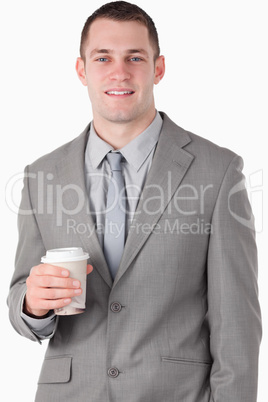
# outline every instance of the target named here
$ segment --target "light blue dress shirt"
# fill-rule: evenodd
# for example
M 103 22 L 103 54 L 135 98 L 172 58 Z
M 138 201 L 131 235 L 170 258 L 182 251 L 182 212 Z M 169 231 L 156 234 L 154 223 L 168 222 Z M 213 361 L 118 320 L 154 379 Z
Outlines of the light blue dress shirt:
M 128 216 L 126 233 L 127 233 L 136 210 L 145 181 L 152 162 L 155 149 L 158 141 L 162 126 L 163 120 L 157 111 L 155 118 L 149 127 L 143 132 L 125 146 L 119 150 L 123 156 L 122 161 L 122 174 L 124 178 L 126 190 Z M 111 151 L 116 151 L 113 147 L 101 139 L 96 133 L 93 124 L 91 124 L 90 133 L 87 146 L 85 153 L 85 170 L 86 184 L 90 207 L 90 212 L 94 220 L 99 241 L 103 249 L 103 244 L 105 225 L 105 214 L 107 193 L 111 174 L 111 170 L 106 155 Z

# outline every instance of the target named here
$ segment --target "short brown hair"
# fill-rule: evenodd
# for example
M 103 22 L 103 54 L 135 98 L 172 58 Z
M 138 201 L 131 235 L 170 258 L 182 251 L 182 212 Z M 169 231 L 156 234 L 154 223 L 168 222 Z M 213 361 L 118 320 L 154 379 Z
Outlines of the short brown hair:
M 93 13 L 87 20 L 82 31 L 81 37 L 80 48 L 80 53 L 81 57 L 85 62 L 85 44 L 88 37 L 89 30 L 91 25 L 96 19 L 103 18 L 110 19 L 116 21 L 136 21 L 146 26 L 148 30 L 149 38 L 154 49 L 155 53 L 155 60 L 159 57 L 160 53 L 158 34 L 154 23 L 152 19 L 146 12 L 136 5 L 123 1 L 114 1 L 106 4 L 102 6 Z

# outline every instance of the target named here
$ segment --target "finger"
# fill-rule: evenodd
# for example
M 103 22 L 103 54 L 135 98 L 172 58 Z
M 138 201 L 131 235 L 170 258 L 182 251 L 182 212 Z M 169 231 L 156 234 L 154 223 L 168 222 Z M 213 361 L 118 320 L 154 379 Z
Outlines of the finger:
M 54 276 L 39 276 L 35 275 L 37 276 L 29 276 L 26 281 L 27 287 L 28 288 L 63 288 L 67 289 L 72 288 L 80 288 L 81 284 L 79 280 L 71 278 L 66 278 Z
M 49 275 L 53 276 L 62 277 L 68 277 L 70 273 L 69 272 L 68 270 L 62 267 L 60 267 L 48 264 L 41 264 L 32 268 L 30 274 L 38 276 L 42 276 L 44 275 L 49 276 Z
M 72 299 L 70 298 L 63 298 L 65 299 L 60 299 L 50 300 L 42 299 L 38 300 L 38 308 L 41 310 L 47 311 L 56 309 L 61 308 L 71 303 Z
M 87 266 L 87 275 L 91 273 L 93 270 L 93 266 L 89 264 Z
M 35 288 L 30 294 L 31 297 L 35 299 L 56 300 L 61 299 L 65 299 L 74 297 L 78 296 L 82 294 L 82 290 L 81 288 L 75 289 L 70 289 L 50 288 Z

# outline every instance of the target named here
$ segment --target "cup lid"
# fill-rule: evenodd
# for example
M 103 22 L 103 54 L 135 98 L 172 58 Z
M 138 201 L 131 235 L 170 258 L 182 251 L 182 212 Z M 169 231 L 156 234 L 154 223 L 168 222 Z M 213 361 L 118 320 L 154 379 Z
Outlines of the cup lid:
M 80 247 L 71 247 L 69 248 L 59 248 L 55 249 L 47 250 L 46 255 L 41 258 L 41 262 L 46 263 L 68 262 L 69 261 L 79 261 L 84 260 L 89 258 L 89 254 L 84 252 L 82 248 Z

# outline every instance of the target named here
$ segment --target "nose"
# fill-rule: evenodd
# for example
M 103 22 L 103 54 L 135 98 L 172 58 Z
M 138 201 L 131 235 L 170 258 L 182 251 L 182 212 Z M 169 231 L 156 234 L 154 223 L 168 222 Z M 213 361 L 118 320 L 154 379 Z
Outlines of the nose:
M 110 73 L 110 77 L 108 77 L 112 80 L 115 80 L 120 82 L 131 79 L 130 78 L 130 73 L 127 66 L 124 62 L 114 62 L 113 64 L 112 62 L 112 67 Z

